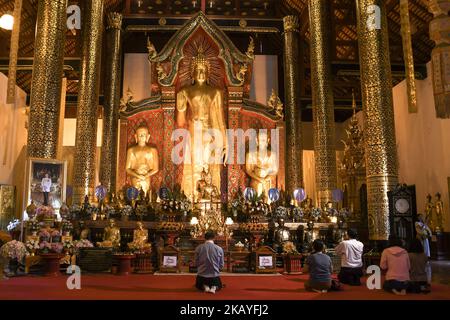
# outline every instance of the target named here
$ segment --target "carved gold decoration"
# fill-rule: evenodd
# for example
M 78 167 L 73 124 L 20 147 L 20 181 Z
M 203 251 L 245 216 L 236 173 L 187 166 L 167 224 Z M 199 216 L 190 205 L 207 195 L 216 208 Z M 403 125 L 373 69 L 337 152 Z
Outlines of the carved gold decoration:
M 218 48 L 218 53 L 217 60 L 222 60 L 225 67 L 225 72 L 228 82 L 232 86 L 242 86 L 242 82 L 236 77 L 234 66 L 238 64 L 240 65 L 248 63 L 252 61 L 246 55 L 239 51 L 236 47 L 220 28 L 206 17 L 204 13 L 200 11 L 180 29 L 176 32 L 172 38 L 159 54 L 158 54 L 150 61 L 157 63 L 166 63 L 171 65 L 170 70 L 163 71 L 162 66 L 157 66 L 159 74 L 158 81 L 160 85 L 169 87 L 174 85 L 177 74 L 179 74 L 179 63 L 183 61 L 185 45 L 188 40 L 196 30 L 200 27 L 213 39 Z M 197 50 L 199 48 L 193 48 Z
M 246 28 L 247 26 L 247 21 L 244 19 L 240 19 L 239 22 L 239 26 L 242 28 Z
M 157 56 L 157 52 L 155 47 L 152 42 L 151 42 L 149 38 L 147 38 L 147 43 L 148 57 L 150 61 L 154 59 Z
M 347 206 L 351 212 L 358 216 L 360 215 L 361 211 L 359 189 L 362 184 L 366 182 L 365 151 L 364 139 L 363 132 L 360 128 L 356 114 L 356 102 L 353 92 L 353 114 L 346 132 L 347 136 L 346 140 L 341 140 L 344 145 L 344 155 L 339 168 L 339 174 L 347 194 Z
M 106 37 L 106 57 L 103 94 L 104 92 L 104 100 L 103 139 L 101 152 L 100 181 L 110 192 L 115 192 L 116 180 L 117 158 L 118 132 L 119 109 L 120 103 L 121 73 L 121 31 L 122 15 L 118 13 L 110 13 L 107 15 L 109 28 L 107 28 Z
M 59 119 L 63 68 L 65 36 L 67 15 L 66 10 L 67 0 L 42 0 L 38 2 L 37 17 L 37 24 L 35 44 L 31 94 L 30 104 L 31 108 L 29 121 L 28 148 L 28 155 L 31 157 L 42 158 L 56 158 L 57 154 L 59 126 Z
M 365 145 L 367 181 L 369 236 L 371 240 L 387 240 L 389 236 L 389 205 L 387 192 L 394 189 L 398 182 L 397 160 L 392 90 L 392 83 L 389 50 L 387 17 L 385 0 L 357 0 L 358 14 L 358 40 L 360 53 L 361 77 L 363 104 L 365 115 Z M 381 9 L 381 28 L 370 30 L 367 23 L 371 17 L 369 7 L 375 5 Z
M 253 37 L 250 37 L 250 42 L 248 46 L 248 48 L 246 52 L 247 57 L 248 57 L 253 60 L 255 57 L 254 53 L 255 45 Z
M 120 110 L 118 111 L 122 112 L 125 111 L 130 104 L 134 102 L 133 98 L 133 94 L 130 88 L 128 87 L 126 95 L 127 95 L 126 102 L 125 99 L 122 97 L 120 100 Z
M 450 35 L 450 17 L 448 13 L 450 9 L 450 2 L 447 0 L 429 0 L 429 10 L 433 13 L 435 18 L 430 23 L 429 29 L 430 31 L 430 37 L 436 44 L 436 45 L 431 54 L 432 59 L 433 87 L 436 111 L 436 116 L 439 118 L 450 118 Z
M 15 103 L 16 80 L 17 70 L 17 64 L 19 45 L 19 41 L 21 22 L 22 0 L 15 0 L 13 18 L 14 16 L 14 23 L 12 32 L 11 36 L 10 47 L 10 54 L 8 74 L 7 94 L 7 98 L 6 102 L 9 104 Z
M 77 122 L 73 185 L 74 183 L 74 194 L 73 199 L 74 203 L 82 203 L 85 195 L 89 195 L 92 199 L 95 182 L 96 137 L 97 139 L 97 112 L 98 104 L 100 72 L 100 62 L 102 47 L 103 19 L 103 0 L 93 0 L 86 2 L 84 13 L 84 26 L 82 34 L 82 58 L 80 76 L 77 112 Z
M 279 119 L 283 119 L 284 115 L 284 111 L 283 104 L 280 99 L 275 90 L 276 89 L 272 89 L 272 92 L 270 97 L 268 101 L 267 100 L 267 105 L 269 108 L 269 110 L 270 112 L 275 114 Z
M 14 216 L 15 202 L 15 187 L 8 185 L 0 185 L 0 230 L 6 230 L 9 223 L 13 220 Z
M 161 81 L 167 78 L 167 73 L 165 72 L 163 67 L 161 63 L 158 62 L 156 68 L 158 76 L 158 80 Z
M 244 29 L 239 26 L 221 26 L 220 29 L 224 32 L 247 33 L 253 34 L 257 33 L 262 34 L 267 34 L 272 33 L 279 34 L 280 30 L 275 27 L 256 27 L 248 26 Z M 183 28 L 181 27 L 183 26 L 173 25 L 158 26 L 152 25 L 129 25 L 124 29 L 128 32 L 150 32 L 159 31 L 157 32 L 166 31 L 177 31 Z
M 167 24 L 167 20 L 163 17 L 159 19 L 158 22 L 160 26 L 165 26 Z
M 411 39 L 411 30 L 408 4 L 408 0 L 400 0 L 400 6 L 401 28 L 402 37 L 403 45 L 403 52 L 405 64 L 406 76 L 407 89 L 408 103 L 408 107 L 409 113 L 418 113 L 417 107 L 416 86 L 415 80 L 414 63 L 412 44 Z
M 112 29 L 121 29 L 122 23 L 122 14 L 116 12 L 112 12 L 107 14 L 107 30 Z
M 247 64 L 242 64 L 237 74 L 236 73 L 236 78 L 240 81 L 241 85 L 243 85 L 245 81 L 246 71 L 247 73 L 248 68 Z
M 335 136 L 334 105 L 333 85 L 331 65 L 331 50 L 330 46 L 331 42 L 330 38 L 331 30 L 330 22 L 332 18 L 330 14 L 330 7 L 331 5 L 329 0 L 317 0 L 313 1 L 309 1 L 309 17 L 311 33 L 311 72 L 313 115 L 314 140 L 316 180 L 316 189 L 318 196 L 319 207 L 322 207 L 329 202 L 333 202 L 332 192 L 337 186 L 337 178 Z
M 286 189 L 291 196 L 295 189 L 302 187 L 303 183 L 302 156 L 303 149 L 302 144 L 300 108 L 300 103 L 298 95 L 300 91 L 299 75 L 298 68 L 300 62 L 298 46 L 299 41 L 298 26 L 298 18 L 295 16 L 288 16 L 283 19 L 285 29 L 284 36 L 284 54 L 285 100 L 286 141 Z
M 298 16 L 287 16 L 283 18 L 284 27 L 284 31 L 287 32 L 294 32 L 298 33 L 299 31 L 299 21 Z

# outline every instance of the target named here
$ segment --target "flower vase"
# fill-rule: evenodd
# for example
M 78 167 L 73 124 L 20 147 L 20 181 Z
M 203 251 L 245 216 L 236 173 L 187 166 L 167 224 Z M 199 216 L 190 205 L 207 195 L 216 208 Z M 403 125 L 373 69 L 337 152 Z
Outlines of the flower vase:
M 9 262 L 8 268 L 11 275 L 17 275 L 17 272 L 19 267 L 19 263 L 17 259 L 11 259 Z

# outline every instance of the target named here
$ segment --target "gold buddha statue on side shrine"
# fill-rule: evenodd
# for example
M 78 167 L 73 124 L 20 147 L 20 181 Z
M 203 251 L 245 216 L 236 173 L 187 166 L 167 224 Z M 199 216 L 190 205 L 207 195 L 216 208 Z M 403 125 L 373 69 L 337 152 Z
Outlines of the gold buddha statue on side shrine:
M 249 150 L 246 156 L 246 163 L 245 168 L 246 172 L 251 179 L 250 182 L 250 187 L 256 191 L 258 196 L 262 195 L 264 192 L 267 199 L 267 193 L 271 187 L 271 178 L 277 175 L 278 171 L 278 167 L 277 154 L 269 148 L 269 139 L 266 131 L 260 131 L 256 142 L 257 150 Z
M 199 201 L 204 200 L 211 201 L 215 201 L 220 199 L 220 195 L 218 189 L 215 185 L 212 184 L 212 179 L 211 174 L 209 170 L 209 167 L 206 165 L 203 170 L 201 174 L 201 178 L 197 183 L 197 200 Z
M 141 125 L 136 130 L 135 138 L 137 144 L 129 148 L 127 152 L 126 169 L 127 174 L 131 177 L 131 182 L 133 186 L 139 190 L 142 189 L 146 195 L 150 188 L 150 177 L 159 171 L 159 161 L 157 149 L 148 145 L 147 144 L 150 137 L 148 127 Z
M 97 242 L 97 245 L 101 247 L 108 247 L 119 248 L 120 246 L 120 242 L 121 238 L 120 233 L 120 228 L 117 227 L 114 219 L 109 219 L 109 224 L 106 228 L 105 226 L 103 237 L 103 242 Z
M 144 228 L 144 227 L 143 223 L 139 221 L 138 223 L 137 221 L 137 226 L 133 233 L 133 241 L 127 244 L 130 249 L 132 249 L 150 252 L 151 250 L 151 244 L 148 243 L 148 230 Z
M 207 58 L 204 54 L 203 49 L 199 47 L 197 56 L 192 59 L 190 66 L 192 85 L 185 86 L 177 93 L 176 112 L 176 120 L 178 128 L 184 128 L 188 130 L 190 137 L 184 151 L 184 160 L 182 188 L 186 194 L 191 195 L 195 194 L 197 183 L 201 178 L 202 171 L 205 164 L 210 164 L 209 168 L 211 172 L 212 184 L 216 186 L 220 186 L 220 176 L 221 164 L 227 149 L 225 116 L 223 104 L 223 92 L 219 89 L 212 86 L 208 83 L 208 79 L 210 72 L 210 64 Z M 210 128 L 214 130 L 215 134 L 211 134 Z M 221 137 L 215 136 L 220 133 Z
M 443 228 L 443 217 L 444 205 L 442 200 L 441 199 L 441 195 L 442 194 L 438 193 L 435 195 L 436 199 L 435 204 L 436 220 L 435 225 L 436 223 L 435 229 L 438 233 L 439 230 L 440 232 L 444 231 Z

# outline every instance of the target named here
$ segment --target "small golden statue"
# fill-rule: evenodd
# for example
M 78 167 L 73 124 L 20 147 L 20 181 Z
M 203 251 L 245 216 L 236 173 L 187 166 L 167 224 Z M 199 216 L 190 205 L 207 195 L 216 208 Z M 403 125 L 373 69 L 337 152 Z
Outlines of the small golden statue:
M 265 131 L 261 131 L 258 136 L 256 143 L 257 147 L 255 151 L 250 150 L 246 156 L 246 173 L 251 177 L 250 186 L 256 191 L 258 196 L 262 195 L 264 191 L 266 199 L 267 197 L 267 193 L 271 186 L 271 178 L 277 175 L 278 171 L 278 164 L 276 152 L 269 149 L 269 139 L 267 134 Z
M 433 212 L 434 206 L 433 202 L 432 201 L 432 197 L 429 193 L 427 196 L 427 201 L 425 207 L 425 223 L 432 229 L 430 230 L 434 230 Z
M 443 215 L 444 205 L 442 200 L 441 199 L 441 195 L 442 194 L 438 193 L 435 195 L 436 199 L 435 205 L 436 219 L 436 224 L 435 231 L 437 232 L 441 231 L 440 232 L 444 231 L 443 228 Z
M 212 180 L 211 173 L 210 173 L 208 165 L 206 165 L 203 170 L 201 174 L 201 178 L 197 183 L 198 201 L 205 200 L 210 201 L 219 200 L 220 196 L 218 190 L 216 186 L 212 184 Z
M 136 131 L 135 137 L 137 145 L 130 147 L 127 152 L 126 169 L 127 174 L 131 176 L 132 185 L 139 190 L 143 189 L 146 195 L 150 188 L 150 177 L 159 171 L 159 163 L 158 152 L 156 148 L 147 145 L 148 141 L 150 137 L 148 129 L 146 126 L 139 126 Z
M 103 242 L 97 242 L 97 245 L 101 247 L 106 247 L 119 248 L 120 246 L 120 242 L 121 238 L 120 233 L 120 228 L 116 227 L 115 220 L 110 218 L 109 222 L 109 226 L 105 227 L 103 237 Z
M 128 243 L 128 247 L 132 250 L 142 251 L 149 252 L 151 251 L 151 244 L 148 243 L 148 230 L 144 228 L 144 226 L 142 222 L 137 222 L 137 226 L 133 233 L 133 242 Z

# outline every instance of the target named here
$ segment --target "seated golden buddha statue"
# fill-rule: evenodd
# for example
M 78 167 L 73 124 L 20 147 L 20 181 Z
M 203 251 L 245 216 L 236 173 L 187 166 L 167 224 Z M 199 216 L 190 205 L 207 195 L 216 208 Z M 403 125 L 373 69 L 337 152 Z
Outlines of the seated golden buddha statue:
M 120 242 L 121 238 L 120 233 L 120 228 L 116 227 L 115 220 L 110 218 L 109 222 L 109 226 L 105 227 L 103 237 L 103 242 L 97 242 L 97 245 L 101 247 L 106 247 L 119 248 L 120 246 Z
M 128 247 L 133 250 L 133 249 L 136 250 L 150 252 L 151 250 L 151 244 L 148 243 L 148 230 L 144 228 L 144 226 L 142 222 L 137 222 L 137 226 L 133 233 L 133 241 L 129 243 L 128 242 Z
M 205 165 L 201 174 L 201 179 L 197 181 L 197 185 L 198 201 L 206 200 L 207 201 L 216 201 L 220 199 L 220 195 L 219 194 L 218 189 L 212 182 L 212 177 L 208 165 Z
M 150 188 L 150 177 L 159 171 L 159 162 L 157 149 L 148 145 L 147 144 L 150 137 L 148 129 L 146 126 L 141 125 L 136 130 L 135 138 L 137 144 L 129 148 L 127 152 L 126 169 L 127 174 L 131 177 L 131 182 L 133 186 L 139 190 L 142 189 L 146 195 Z
M 269 139 L 266 131 L 260 131 L 256 142 L 257 150 L 249 150 L 246 156 L 246 163 L 245 168 L 246 172 L 251 179 L 250 183 L 250 187 L 256 191 L 258 196 L 262 195 L 264 191 L 267 199 L 267 193 L 271 187 L 271 178 L 277 175 L 278 171 L 278 167 L 277 154 L 269 149 Z

